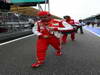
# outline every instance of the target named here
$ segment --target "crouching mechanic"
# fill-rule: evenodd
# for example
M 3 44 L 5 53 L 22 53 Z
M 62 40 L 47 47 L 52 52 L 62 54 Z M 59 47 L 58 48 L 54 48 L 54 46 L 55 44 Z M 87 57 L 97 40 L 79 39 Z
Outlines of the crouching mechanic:
M 59 37 L 60 38 L 62 34 L 61 35 L 60 31 L 65 30 L 68 28 L 64 27 L 63 23 L 60 23 L 62 22 L 55 19 L 53 19 L 50 13 L 46 11 L 40 11 L 38 14 L 38 15 L 40 18 L 40 20 L 39 21 L 35 23 L 35 25 L 32 30 L 34 34 L 36 34 L 38 36 L 36 50 L 37 48 L 37 55 L 36 53 L 37 57 L 36 62 L 32 64 L 32 67 L 38 67 L 43 64 L 44 64 L 45 59 L 46 55 L 46 52 L 49 45 L 53 46 L 55 49 L 56 50 L 55 55 L 59 56 L 62 55 L 60 43 Z

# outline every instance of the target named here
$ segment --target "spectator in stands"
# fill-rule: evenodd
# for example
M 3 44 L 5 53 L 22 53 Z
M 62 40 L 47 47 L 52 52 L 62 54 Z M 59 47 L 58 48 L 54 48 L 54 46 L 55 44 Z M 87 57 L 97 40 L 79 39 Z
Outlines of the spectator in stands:
M 30 26 L 31 24 L 31 28 L 35 26 L 34 25 L 35 21 L 32 19 L 28 19 L 29 21 Z

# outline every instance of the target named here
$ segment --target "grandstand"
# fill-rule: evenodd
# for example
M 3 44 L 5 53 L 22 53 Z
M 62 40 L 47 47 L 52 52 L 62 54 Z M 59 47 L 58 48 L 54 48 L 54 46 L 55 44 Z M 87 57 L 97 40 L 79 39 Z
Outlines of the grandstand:
M 84 20 L 85 23 L 89 24 L 93 24 L 93 23 L 97 25 L 97 27 L 100 27 L 100 14 L 99 14 L 92 16 L 85 19 Z
M 11 5 L 10 8 L 10 10 L 8 10 L 2 9 L 0 12 L 0 39 L 1 37 L 0 41 L 2 42 L 12 39 L 27 35 L 32 34 L 31 27 L 32 29 L 32 25 L 29 23 L 29 19 L 31 19 L 35 21 L 37 21 L 39 19 L 37 15 L 37 13 L 41 10 L 37 9 L 36 9 L 31 6 L 25 6 Z M 52 17 L 57 19 L 61 19 L 61 18 L 54 15 L 52 15 Z
M 0 12 L 0 23 L 1 21 L 0 27 L 1 29 L 1 27 L 8 30 L 8 32 L 17 31 L 21 30 L 25 30 L 27 28 L 28 29 L 30 29 L 30 26 L 28 21 L 30 20 L 28 19 L 33 19 L 35 21 L 39 20 L 38 19 L 37 12 L 38 14 L 39 10 L 32 7 L 33 6 L 22 7 L 14 5 L 12 5 L 10 11 L 8 12 Z M 53 15 L 53 17 L 57 19 L 61 19 L 62 18 Z M 24 27 L 25 29 L 23 29 Z
M 17 31 L 21 30 L 20 31 L 25 30 L 27 29 L 25 28 L 30 29 L 30 25 L 29 24 L 28 19 L 32 18 L 32 19 L 36 20 L 36 17 L 32 16 L 34 17 L 30 16 L 29 16 L 17 13 L 9 12 L 0 12 L 0 20 L 1 24 L 0 22 L 0 28 L 4 29 L 2 28 L 9 30 L 6 32 L 13 32 Z

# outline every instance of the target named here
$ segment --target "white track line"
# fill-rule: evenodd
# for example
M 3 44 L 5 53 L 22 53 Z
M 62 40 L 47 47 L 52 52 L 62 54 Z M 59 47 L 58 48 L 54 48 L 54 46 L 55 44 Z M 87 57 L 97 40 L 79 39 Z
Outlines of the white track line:
M 2 43 L 0 43 L 0 46 L 10 43 L 23 39 L 27 38 L 28 37 L 34 36 L 34 34 L 33 34 L 23 37 L 12 40 Z

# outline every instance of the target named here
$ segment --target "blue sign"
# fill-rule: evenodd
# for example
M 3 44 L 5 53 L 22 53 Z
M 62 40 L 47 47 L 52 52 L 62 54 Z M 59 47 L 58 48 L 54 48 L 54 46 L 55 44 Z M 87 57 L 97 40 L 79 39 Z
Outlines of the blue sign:
M 45 2 L 45 0 L 11 0 L 8 2 L 13 3 L 21 3 L 32 2 Z

